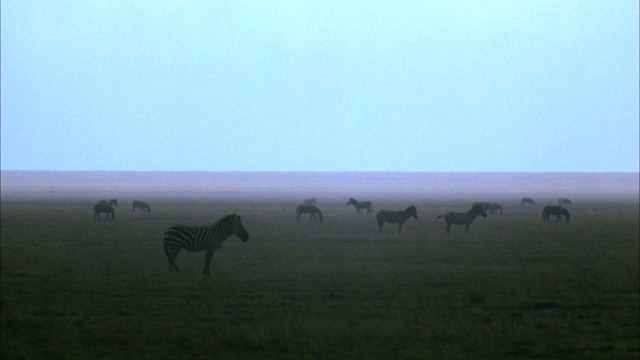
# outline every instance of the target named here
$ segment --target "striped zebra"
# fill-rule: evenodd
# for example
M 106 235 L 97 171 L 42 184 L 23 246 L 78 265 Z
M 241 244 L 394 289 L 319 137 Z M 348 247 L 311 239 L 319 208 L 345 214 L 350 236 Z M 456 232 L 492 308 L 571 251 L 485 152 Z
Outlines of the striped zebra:
M 496 203 L 486 202 L 476 202 L 471 206 L 473 207 L 478 206 L 482 206 L 483 210 L 487 211 L 492 215 L 496 215 L 494 214 L 498 213 L 502 216 L 503 210 L 502 206 Z
M 371 214 L 373 210 L 373 206 L 371 202 L 369 201 L 359 202 L 355 199 L 354 198 L 350 198 L 347 204 L 347 206 L 352 205 L 356 208 L 358 214 L 361 214 L 361 209 L 367 209 L 367 215 Z
M 551 205 L 544 207 L 542 213 L 543 222 L 551 222 L 549 219 L 550 215 L 557 215 L 556 223 L 557 222 L 562 222 L 561 220 L 561 216 L 565 215 L 566 222 L 569 223 L 570 221 L 570 215 L 568 211 L 568 210 L 563 207 L 554 205 Z
M 322 212 L 315 206 L 306 204 L 302 204 L 296 207 L 297 220 L 299 223 L 301 214 L 310 214 L 309 221 L 313 218 L 317 221 L 319 216 L 320 223 L 321 222 L 323 222 L 323 216 Z M 317 215 L 318 217 L 315 216 Z
M 113 221 L 113 220 L 115 216 L 115 210 L 112 204 L 107 202 L 102 202 L 102 201 L 94 205 L 94 212 L 93 219 L 96 220 L 100 221 L 100 214 L 102 213 L 106 213 L 105 220 L 109 220 Z
M 232 214 L 224 217 L 212 225 L 197 227 L 185 225 L 174 225 L 164 232 L 164 250 L 168 260 L 170 271 L 180 272 L 175 261 L 181 249 L 191 252 L 197 252 L 206 251 L 203 273 L 208 276 L 212 257 L 215 251 L 221 248 L 222 242 L 232 235 L 235 235 L 245 242 L 248 240 L 249 236 L 242 223 L 240 215 Z
M 436 219 L 442 218 L 443 216 L 447 224 L 446 231 L 450 234 L 450 228 L 453 224 L 458 225 L 465 225 L 465 233 L 469 233 L 468 232 L 470 226 L 478 215 L 486 218 L 487 216 L 486 212 L 482 205 L 471 206 L 473 207 L 469 211 L 465 212 L 449 212 L 443 215 L 438 216 Z
M 303 203 L 305 205 L 316 205 L 316 198 L 312 198 L 308 199 L 305 199 Z
M 521 205 L 525 204 L 530 205 L 536 205 L 536 203 L 534 199 L 526 197 L 525 197 L 521 199 Z
M 151 212 L 150 207 L 146 202 L 135 200 L 132 204 L 132 212 L 135 212 L 136 208 L 138 208 L 142 210 L 140 211 L 147 212 Z
M 559 198 L 558 201 L 558 205 L 563 206 L 564 204 L 564 206 L 568 205 L 572 205 L 572 203 L 570 199 L 566 198 Z
M 406 209 L 402 211 L 395 211 L 383 209 L 379 211 L 376 216 L 377 224 L 378 222 L 380 232 L 382 232 L 382 227 L 385 222 L 392 223 L 398 223 L 399 227 L 398 232 L 400 233 L 404 222 L 412 216 L 417 220 L 417 210 L 415 206 L 411 205 Z

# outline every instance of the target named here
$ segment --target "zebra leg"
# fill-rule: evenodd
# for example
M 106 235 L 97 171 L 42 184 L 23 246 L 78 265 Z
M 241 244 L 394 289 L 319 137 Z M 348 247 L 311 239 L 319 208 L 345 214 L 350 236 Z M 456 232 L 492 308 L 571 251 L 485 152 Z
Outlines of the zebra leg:
M 380 232 L 382 232 L 382 226 L 383 228 L 384 221 L 380 222 L 378 222 Z
M 468 233 L 470 225 L 471 224 L 465 224 L 465 233 Z
M 170 272 L 179 272 L 179 269 L 175 263 L 176 258 L 180 251 L 180 249 L 173 249 L 169 250 L 165 248 L 167 250 L 165 251 L 170 251 L 167 255 L 168 259 L 169 267 Z
M 210 249 L 206 250 L 205 260 L 204 269 L 203 271 L 204 275 L 210 275 L 210 271 L 209 271 L 212 258 L 214 251 L 213 249 Z
M 447 221 L 447 224 L 446 229 L 447 233 L 450 233 L 450 228 L 452 224 L 452 223 Z
M 400 234 L 401 233 L 401 229 L 403 224 L 403 222 L 399 222 L 399 226 L 398 233 Z

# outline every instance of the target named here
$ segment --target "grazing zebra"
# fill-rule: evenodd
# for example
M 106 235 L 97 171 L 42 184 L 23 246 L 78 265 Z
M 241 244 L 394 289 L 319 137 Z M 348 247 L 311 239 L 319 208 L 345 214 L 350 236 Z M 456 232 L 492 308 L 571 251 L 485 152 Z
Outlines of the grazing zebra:
M 417 220 L 417 210 L 415 206 L 411 205 L 406 209 L 402 211 L 395 211 L 383 209 L 378 212 L 376 216 L 377 224 L 378 222 L 380 232 L 382 231 L 382 227 L 385 222 L 394 223 L 398 223 L 399 227 L 398 231 L 400 234 L 403 223 L 412 216 Z
M 371 202 L 369 201 L 359 202 L 355 199 L 354 198 L 350 198 L 347 204 L 347 206 L 352 205 L 356 208 L 357 212 L 357 213 L 361 214 L 361 209 L 367 208 L 367 214 L 371 214 L 373 210 L 373 206 Z
M 562 206 L 563 205 L 572 205 L 572 203 L 570 199 L 566 198 L 559 198 L 558 201 L 558 205 Z
M 136 200 L 137 201 L 133 201 L 132 206 L 132 212 L 135 212 L 136 207 L 137 208 L 141 209 L 141 211 L 150 212 L 150 206 L 145 202 L 140 201 Z
M 316 198 L 312 198 L 308 199 L 305 199 L 303 203 L 305 205 L 316 205 Z
M 115 216 L 115 212 L 114 208 L 111 203 L 105 202 L 99 202 L 98 204 L 94 205 L 94 212 L 93 219 L 96 220 L 100 221 L 100 214 L 102 213 L 106 213 L 105 221 L 106 220 L 113 220 Z
M 164 232 L 164 251 L 167 256 L 170 270 L 178 272 L 179 270 L 175 263 L 176 258 L 182 248 L 190 252 L 197 252 L 206 251 L 203 273 L 208 276 L 212 257 L 215 251 L 221 248 L 222 242 L 232 235 L 235 235 L 245 242 L 248 240 L 249 236 L 242 223 L 240 215 L 232 214 L 224 217 L 212 225 L 197 227 L 185 225 L 174 225 Z
M 567 223 L 571 222 L 570 221 L 570 215 L 567 209 L 563 208 L 564 207 L 553 205 L 548 206 L 544 207 L 542 214 L 543 222 L 551 222 L 549 219 L 550 215 L 557 215 L 557 216 L 556 222 L 562 222 L 561 220 L 561 216 L 564 215 Z
M 450 228 L 453 224 L 460 225 L 465 225 L 465 233 L 468 233 L 469 228 L 472 223 L 478 215 L 480 215 L 486 218 L 487 215 L 483 206 L 481 205 L 472 206 L 472 207 L 469 211 L 465 212 L 449 212 L 443 215 L 438 216 L 436 219 L 442 218 L 443 216 L 447 224 L 446 231 L 450 234 Z
M 503 210 L 502 206 L 496 203 L 484 202 L 476 202 L 471 206 L 473 207 L 478 206 L 482 206 L 486 213 L 487 210 L 491 215 L 494 215 L 499 212 L 500 216 L 501 214 L 502 216 Z
M 310 214 L 309 221 L 313 218 L 317 220 L 319 219 L 315 216 L 317 215 L 319 218 L 320 222 L 323 222 L 323 216 L 322 212 L 315 206 L 306 204 L 302 204 L 296 207 L 297 220 L 299 223 L 301 214 Z
M 525 197 L 521 199 L 521 205 L 525 204 L 532 205 L 536 205 L 536 203 L 534 199 Z

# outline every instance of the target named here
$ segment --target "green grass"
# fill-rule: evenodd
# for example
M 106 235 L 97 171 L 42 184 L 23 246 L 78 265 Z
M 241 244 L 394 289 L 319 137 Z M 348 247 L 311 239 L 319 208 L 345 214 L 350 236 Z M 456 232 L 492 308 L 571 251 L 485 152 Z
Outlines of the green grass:
M 399 236 L 396 225 L 386 223 L 380 235 L 374 216 L 359 215 L 342 203 L 319 205 L 325 213 L 325 223 L 295 222 L 294 204 L 281 201 L 251 203 L 232 200 L 183 202 L 146 198 L 154 212 L 131 214 L 127 205 L 122 204 L 113 223 L 91 221 L 91 202 L 3 202 L 1 237 L 1 355 L 3 359 L 146 358 L 293 358 L 601 358 L 636 359 L 640 356 L 638 202 L 584 202 L 571 208 L 571 224 L 542 224 L 541 207 L 505 206 L 505 215 L 478 218 L 466 235 L 462 226 L 454 226 L 447 236 L 444 221 L 434 219 L 448 210 L 464 210 L 468 205 L 440 198 L 436 203 L 417 201 L 418 220 L 408 219 Z M 170 274 L 162 246 L 162 232 L 173 223 L 208 224 L 233 211 L 241 214 L 251 239 L 245 243 L 232 236 L 214 256 L 210 278 L 202 275 L 204 253 L 181 253 L 176 261 L 182 272 Z

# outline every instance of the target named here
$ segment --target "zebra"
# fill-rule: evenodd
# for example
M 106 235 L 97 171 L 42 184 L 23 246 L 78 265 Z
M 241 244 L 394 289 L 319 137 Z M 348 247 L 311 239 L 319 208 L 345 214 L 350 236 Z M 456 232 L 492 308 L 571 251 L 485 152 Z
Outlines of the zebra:
M 558 201 L 558 205 L 562 206 L 563 205 L 572 205 L 572 203 L 570 199 L 566 198 L 559 198 Z
M 438 216 L 436 220 L 443 216 L 447 224 L 446 231 L 450 234 L 450 228 L 453 224 L 460 225 L 465 225 L 465 233 L 468 233 L 469 228 L 472 223 L 478 215 L 480 215 L 485 218 L 487 217 L 486 211 L 482 205 L 474 205 L 469 211 L 465 212 L 449 212 L 443 215 Z
M 322 212 L 315 206 L 306 204 L 302 204 L 296 207 L 297 220 L 299 223 L 301 214 L 311 214 L 309 218 L 309 222 L 313 217 L 317 222 L 318 218 L 316 216 L 316 214 L 319 218 L 320 222 L 323 222 L 323 216 Z
M 398 231 L 400 234 L 403 223 L 412 216 L 417 220 L 417 210 L 415 205 L 411 205 L 406 209 L 402 211 L 395 211 L 383 209 L 379 211 L 376 216 L 377 224 L 378 222 L 380 232 L 382 232 L 382 227 L 385 222 L 394 223 L 398 223 L 399 227 Z
M 352 205 L 356 208 L 357 212 L 357 213 L 361 214 L 361 209 L 367 208 L 367 215 L 371 214 L 373 210 L 373 206 L 371 202 L 369 201 L 359 202 L 355 199 L 354 198 L 350 198 L 347 204 L 347 206 Z
M 181 249 L 191 252 L 197 252 L 206 251 L 203 273 L 206 275 L 211 275 L 209 271 L 212 258 L 215 251 L 221 248 L 222 242 L 232 235 L 236 235 L 244 242 L 248 241 L 249 236 L 241 221 L 241 217 L 236 214 L 230 214 L 222 218 L 214 224 L 198 227 L 183 225 L 174 225 L 165 231 L 164 236 L 164 250 L 168 260 L 170 272 L 179 271 L 175 261 Z
M 571 222 L 570 221 L 570 215 L 568 211 L 568 210 L 563 207 L 554 205 L 551 205 L 544 207 L 542 213 L 543 222 L 551 222 L 549 219 L 550 215 L 557 215 L 556 223 L 557 222 L 562 222 L 561 220 L 561 216 L 564 215 L 567 223 Z
M 115 210 L 112 204 L 107 202 L 102 202 L 102 201 L 94 205 L 94 212 L 93 219 L 96 220 L 100 221 L 100 214 L 102 213 L 106 213 L 106 215 L 105 220 L 109 220 L 113 221 L 113 220 L 115 216 Z
M 150 207 L 146 202 L 135 200 L 132 204 L 132 212 L 135 212 L 136 207 L 141 209 L 141 211 L 150 212 Z
M 536 205 L 536 203 L 534 199 L 526 197 L 525 197 L 521 199 L 521 205 L 525 204 L 532 205 Z
M 484 210 L 489 212 L 490 214 L 494 215 L 499 212 L 500 215 L 502 215 L 503 210 L 502 206 L 496 203 L 484 202 L 476 202 L 471 206 L 473 207 L 478 206 L 482 206 Z
M 310 199 L 305 199 L 303 203 L 305 205 L 316 205 L 316 198 L 308 198 Z

